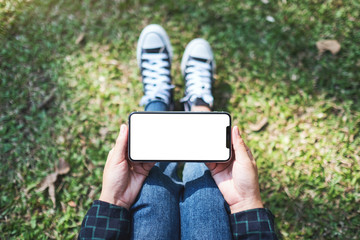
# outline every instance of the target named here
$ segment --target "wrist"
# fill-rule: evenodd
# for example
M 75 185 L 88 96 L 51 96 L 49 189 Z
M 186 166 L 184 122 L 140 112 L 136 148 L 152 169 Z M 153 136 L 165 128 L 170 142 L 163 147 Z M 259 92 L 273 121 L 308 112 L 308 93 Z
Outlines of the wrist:
M 119 199 L 109 196 L 105 195 L 106 194 L 101 194 L 99 200 L 105 202 L 118 206 L 126 208 L 128 210 L 129 210 L 131 206 L 125 202 Z
M 263 204 L 261 200 L 262 199 L 246 199 L 231 205 L 230 208 L 231 214 L 232 214 L 248 210 L 258 208 L 264 208 Z

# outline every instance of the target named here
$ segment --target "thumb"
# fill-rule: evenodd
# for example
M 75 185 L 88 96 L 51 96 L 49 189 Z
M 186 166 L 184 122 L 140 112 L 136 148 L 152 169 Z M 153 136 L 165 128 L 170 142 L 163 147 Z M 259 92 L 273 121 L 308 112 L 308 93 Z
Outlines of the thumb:
M 126 125 L 124 124 L 122 124 L 120 130 L 120 132 L 117 138 L 115 146 L 113 150 L 111 160 L 112 164 L 118 164 L 126 160 L 125 156 L 128 139 L 128 129 Z
M 208 168 L 210 171 L 211 172 L 216 168 L 217 164 L 218 163 L 213 163 L 209 162 L 211 163 L 205 163 L 205 164 Z
M 240 134 L 240 132 L 237 126 L 235 126 L 234 128 L 233 126 L 232 138 L 233 146 L 235 154 L 235 161 L 245 161 L 250 160 L 248 155 L 247 153 L 246 146 Z

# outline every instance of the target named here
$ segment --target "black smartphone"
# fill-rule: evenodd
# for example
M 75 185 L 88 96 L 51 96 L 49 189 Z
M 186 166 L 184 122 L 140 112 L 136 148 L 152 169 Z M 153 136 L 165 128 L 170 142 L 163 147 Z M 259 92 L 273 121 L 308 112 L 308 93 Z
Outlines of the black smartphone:
M 221 162 L 228 161 L 231 156 L 231 117 L 229 113 L 225 112 L 177 112 L 134 112 L 129 115 L 128 156 L 130 160 L 146 162 L 147 161 L 178 161 L 213 162 Z

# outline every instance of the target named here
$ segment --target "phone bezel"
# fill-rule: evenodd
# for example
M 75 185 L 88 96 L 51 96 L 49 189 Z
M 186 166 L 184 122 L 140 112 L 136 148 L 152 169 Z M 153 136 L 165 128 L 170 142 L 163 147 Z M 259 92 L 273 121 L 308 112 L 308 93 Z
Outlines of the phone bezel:
M 128 131 L 128 159 L 134 162 L 211 162 L 215 163 L 219 162 L 226 162 L 230 160 L 232 155 L 232 139 L 231 135 L 232 123 L 231 115 L 227 112 L 222 111 L 206 112 L 195 112 L 173 111 L 136 111 L 129 114 L 128 121 L 129 130 Z M 227 143 L 229 143 L 229 158 L 225 160 L 207 160 L 209 161 L 203 160 L 172 160 L 166 161 L 162 160 L 158 161 L 150 160 L 136 160 L 131 158 L 130 145 L 130 141 L 131 135 L 130 137 L 131 121 L 131 116 L 135 114 L 205 114 L 209 115 L 220 114 L 224 114 L 228 116 L 229 118 L 229 124 L 230 129 L 227 133 Z

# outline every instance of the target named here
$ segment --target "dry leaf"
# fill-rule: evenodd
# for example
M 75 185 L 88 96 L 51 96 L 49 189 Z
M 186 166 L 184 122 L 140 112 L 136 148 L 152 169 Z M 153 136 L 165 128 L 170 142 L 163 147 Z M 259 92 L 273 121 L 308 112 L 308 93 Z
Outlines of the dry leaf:
M 337 40 L 321 40 L 317 42 L 316 41 L 316 45 L 320 55 L 324 52 L 328 50 L 329 51 L 334 55 L 338 53 L 340 51 L 341 47 L 341 46 Z
M 65 203 L 61 202 L 60 203 L 61 207 L 63 212 L 65 213 L 66 211 L 66 207 Z
M 112 65 L 117 65 L 121 64 L 117 61 L 118 60 L 112 59 L 108 61 L 107 64 Z
M 81 43 L 83 40 L 85 36 L 85 33 L 80 33 L 75 42 L 77 44 Z
M 77 205 L 74 201 L 70 201 L 69 203 L 68 201 L 68 205 L 71 207 L 75 208 Z
M 55 96 L 57 89 L 55 88 L 50 91 L 50 92 L 38 106 L 37 108 L 41 110 L 42 109 L 44 108 L 51 102 L 55 99 Z
M 260 131 L 262 129 L 266 126 L 268 122 L 268 118 L 266 117 L 262 119 L 255 124 L 250 124 L 249 126 L 250 130 L 255 131 Z
M 45 177 L 43 181 L 41 182 L 40 187 L 36 190 L 39 192 L 43 191 L 51 185 L 53 185 L 53 184 L 57 179 L 57 175 L 59 175 L 55 172 L 56 173 L 52 173 Z
M 55 183 L 57 179 L 57 178 L 58 175 L 62 175 L 68 173 L 70 169 L 70 167 L 69 165 L 64 159 L 60 158 L 59 161 L 58 165 L 55 169 L 55 172 L 52 173 L 45 177 L 42 181 L 40 185 L 40 187 L 38 187 L 36 191 L 39 192 L 43 191 L 47 188 L 48 188 L 48 192 L 51 200 L 52 200 L 54 209 L 56 207 L 55 188 L 54 182 Z
M 105 139 L 106 136 L 109 131 L 110 130 L 106 127 L 102 127 L 101 129 L 100 127 L 99 134 L 100 134 L 102 139 Z
M 17 176 L 21 182 L 24 182 L 24 180 L 22 176 L 19 172 L 17 172 Z
M 89 200 L 90 199 L 93 199 L 95 195 L 96 191 L 95 193 L 95 187 L 91 186 L 91 189 L 88 195 Z
M 37 190 L 38 192 L 43 191 L 47 188 L 48 188 L 48 192 L 51 200 L 52 200 L 54 208 L 56 205 L 55 192 L 55 188 L 54 184 L 57 179 L 57 172 L 53 173 L 52 173 L 46 177 L 45 178 L 42 182 L 40 187 Z
M 55 187 L 54 184 L 50 184 L 52 185 L 49 185 L 48 194 L 49 192 L 50 199 L 51 199 L 53 203 L 53 206 L 55 209 L 56 205 L 55 191 Z
M 88 172 L 92 172 L 92 171 L 95 167 L 93 163 L 92 162 L 86 163 L 88 162 L 84 162 L 85 167 L 90 171 Z
M 59 161 L 58 165 L 56 169 L 56 171 L 59 175 L 63 175 L 69 172 L 70 170 L 70 165 L 62 158 L 60 158 Z
M 58 144 L 62 144 L 66 141 L 65 140 L 64 136 L 59 136 L 56 141 Z

